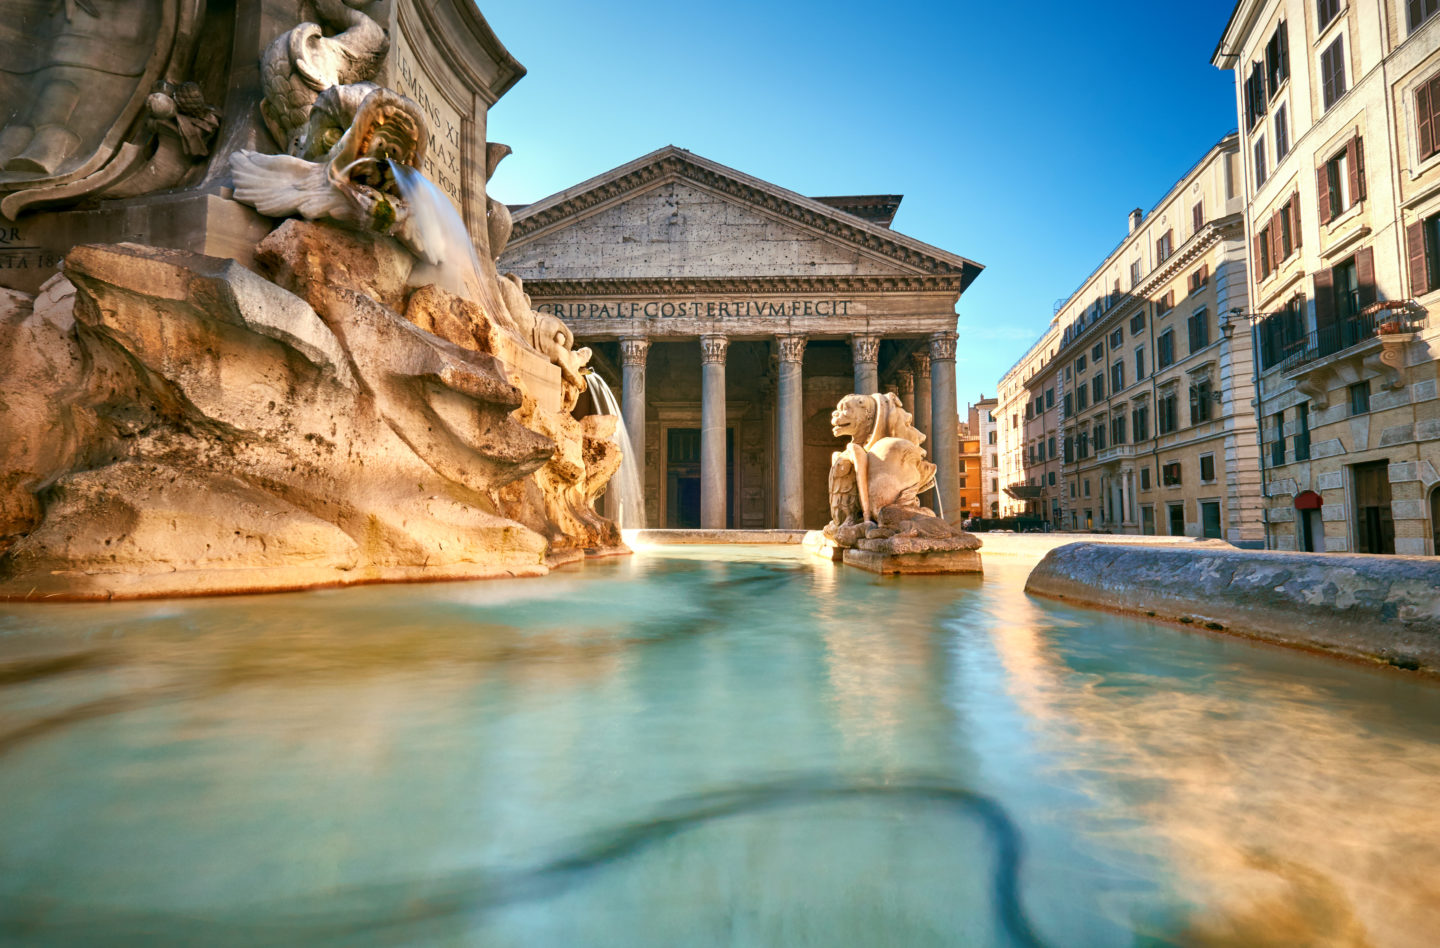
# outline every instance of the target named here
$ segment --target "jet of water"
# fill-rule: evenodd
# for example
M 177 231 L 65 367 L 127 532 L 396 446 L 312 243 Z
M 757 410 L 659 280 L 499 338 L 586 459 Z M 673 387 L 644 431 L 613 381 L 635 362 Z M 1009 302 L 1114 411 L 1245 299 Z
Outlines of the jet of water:
M 641 459 L 637 457 L 622 413 L 613 392 L 598 373 L 592 372 L 586 376 L 587 385 L 598 413 L 614 415 L 617 419 L 615 438 L 620 447 L 622 458 L 620 467 L 610 484 L 609 489 L 615 493 L 620 509 L 617 521 L 622 529 L 643 529 L 645 516 L 643 490 L 640 471 Z

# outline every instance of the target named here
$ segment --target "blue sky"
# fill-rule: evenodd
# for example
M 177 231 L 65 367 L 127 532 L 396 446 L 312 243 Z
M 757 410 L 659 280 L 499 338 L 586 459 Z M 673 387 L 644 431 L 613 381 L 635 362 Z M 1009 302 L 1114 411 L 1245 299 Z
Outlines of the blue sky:
M 803 194 L 904 193 L 894 229 L 987 266 L 960 301 L 958 378 L 961 405 L 995 391 L 996 382 L 1046 326 L 1057 301 L 1067 297 L 1125 234 L 1128 210 L 1151 207 L 1210 146 L 1236 125 L 1232 77 L 1208 62 L 1234 4 L 1228 0 L 1128 0 L 1106 3 L 701 3 L 537 1 L 502 5 L 482 0 L 481 9 L 502 41 L 530 72 L 490 112 L 489 137 L 515 148 L 491 182 L 490 193 L 510 204 L 534 201 L 670 143 Z

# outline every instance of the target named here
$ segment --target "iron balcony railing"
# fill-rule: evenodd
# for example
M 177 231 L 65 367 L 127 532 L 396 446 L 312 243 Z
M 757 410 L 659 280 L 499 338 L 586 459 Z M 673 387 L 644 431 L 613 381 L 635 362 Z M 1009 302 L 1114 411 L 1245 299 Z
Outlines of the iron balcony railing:
M 1422 327 L 1425 315 L 1402 307 L 1397 302 L 1395 310 L 1370 306 L 1360 312 L 1337 320 L 1335 324 L 1311 331 L 1282 349 L 1280 364 L 1284 370 L 1289 371 L 1359 345 L 1381 334 L 1413 332 Z

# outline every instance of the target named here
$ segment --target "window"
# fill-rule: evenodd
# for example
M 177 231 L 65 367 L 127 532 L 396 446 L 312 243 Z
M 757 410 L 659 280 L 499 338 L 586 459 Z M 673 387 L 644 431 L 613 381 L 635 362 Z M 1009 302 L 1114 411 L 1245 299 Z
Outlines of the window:
M 1192 209 L 1192 223 L 1193 231 L 1197 232 L 1201 230 L 1205 223 L 1203 201 L 1194 205 Z
M 1077 411 L 1082 411 L 1088 407 L 1089 388 L 1082 383 L 1077 389 L 1076 394 L 1076 405 Z
M 1124 366 L 1123 362 L 1116 362 L 1111 367 L 1111 390 L 1112 394 L 1123 390 L 1125 386 L 1124 377 Z
M 1440 73 L 1438 73 L 1415 92 L 1415 107 L 1419 152 L 1419 156 L 1422 161 L 1440 152 Z
M 1255 141 L 1253 148 L 1255 185 L 1257 189 L 1264 183 L 1267 177 L 1265 145 L 1263 135 Z
M 1134 351 L 1135 377 L 1137 381 L 1143 379 L 1146 373 L 1145 368 L 1144 347 L 1137 347 Z
M 1440 0 L 1407 0 L 1407 13 L 1409 30 L 1413 32 L 1425 21 L 1435 14 L 1440 7 Z
M 1175 461 L 1164 464 L 1162 468 L 1162 484 L 1165 486 L 1175 486 L 1181 484 L 1181 465 L 1179 461 Z
M 1077 457 L 1082 460 L 1088 458 L 1090 449 L 1088 432 L 1083 430 L 1079 432 L 1077 439 Z
M 1119 349 L 1123 343 L 1123 330 L 1117 328 L 1110 336 L 1110 347 L 1112 350 Z
M 997 433 L 995 430 L 991 430 L 988 434 L 988 443 L 994 446 L 997 442 Z
M 1270 266 L 1277 269 L 1301 244 L 1298 194 L 1293 194 L 1272 216 L 1262 233 L 1266 241 Z
M 1054 471 L 1049 471 L 1046 476 L 1047 486 L 1055 487 L 1056 481 L 1056 475 Z
M 1138 443 L 1148 439 L 1149 433 L 1148 406 L 1143 404 L 1136 407 L 1132 412 L 1132 441 Z
M 998 493 L 998 478 L 991 478 L 991 487 L 990 489 L 992 493 Z
M 1056 439 L 1053 435 L 1047 438 L 1047 454 L 1049 459 L 1054 459 L 1056 456 Z
M 1206 378 L 1192 384 L 1190 388 L 1190 424 L 1194 426 L 1211 420 L 1213 411 L 1214 394 L 1210 379 Z
M 1097 363 L 1104 359 L 1104 343 L 1098 343 L 1091 349 L 1091 361 Z
M 1344 35 L 1342 32 L 1321 55 L 1322 94 L 1324 105 L 1324 110 L 1328 111 L 1347 91 L 1344 63 Z
M 1126 440 L 1127 428 L 1125 417 L 1121 414 L 1117 414 L 1111 419 L 1110 426 L 1110 436 L 1112 444 L 1117 445 L 1124 444 Z
M 1157 262 L 1163 262 L 1173 253 L 1172 231 L 1168 230 L 1156 241 L 1156 248 Z
M 1200 478 L 1203 483 L 1213 482 L 1215 478 L 1214 454 L 1205 454 L 1200 456 Z
M 1365 198 L 1365 190 L 1363 143 L 1358 136 L 1348 142 L 1343 150 L 1331 158 L 1317 173 L 1317 194 L 1321 221 L 1328 223 Z
M 1280 163 L 1288 153 L 1290 149 L 1288 121 L 1288 110 L 1287 105 L 1283 104 L 1276 109 L 1274 120 L 1274 134 L 1276 165 Z
M 1083 481 L 1083 495 L 1087 497 L 1091 496 L 1090 483 L 1088 478 Z M 1092 518 L 1088 510 L 1086 516 L 1087 521 Z
M 1085 369 L 1087 365 L 1086 357 L 1082 355 L 1076 359 L 1074 367 L 1076 374 L 1082 373 Z
M 1157 360 L 1157 369 L 1163 369 L 1174 363 L 1174 329 L 1168 329 L 1157 338 L 1158 353 Z
M 1068 418 L 1073 414 L 1074 410 L 1073 394 L 1068 393 L 1064 396 L 1063 403 L 1063 409 L 1064 415 Z
M 1271 420 L 1272 439 L 1271 444 L 1271 464 L 1275 467 L 1285 465 L 1286 438 L 1284 432 L 1284 412 L 1273 413 Z
M 1317 29 L 1322 29 L 1330 23 L 1338 14 L 1341 4 L 1341 0 L 1317 0 Z
M 1047 410 L 1054 407 L 1054 388 L 1048 388 L 1044 394 L 1044 399 L 1045 407 Z
M 1138 335 L 1144 330 L 1145 324 L 1145 314 L 1143 310 L 1131 318 L 1130 323 L 1130 333 L 1133 335 Z
M 1336 313 L 1343 327 L 1346 323 L 1352 322 L 1362 306 L 1358 274 L 1355 257 L 1332 268 L 1333 296 Z M 1343 347 L 1359 340 L 1343 341 L 1335 340 L 1333 344 L 1337 344 Z
M 1130 264 L 1130 284 L 1132 289 L 1139 284 L 1141 277 L 1141 262 L 1137 260 Z
M 1177 422 L 1176 395 L 1173 388 L 1158 397 L 1157 404 L 1157 434 L 1164 435 L 1175 431 L 1178 426 Z
M 1273 257 L 1274 246 L 1271 227 L 1267 225 L 1258 232 L 1254 239 L 1255 243 L 1256 269 L 1260 279 L 1264 279 L 1274 270 L 1276 262 Z
M 1295 452 L 1295 461 L 1309 460 L 1310 455 L 1310 444 L 1308 414 L 1308 403 L 1300 403 L 1296 407 Z
M 1147 491 L 1151 489 L 1151 469 L 1147 466 L 1140 469 L 1140 490 Z
M 1370 382 L 1367 380 L 1356 384 L 1349 386 L 1349 402 L 1351 415 L 1367 414 L 1370 410 Z
M 1208 284 L 1209 273 L 1208 272 L 1208 264 L 1204 264 L 1198 269 L 1190 274 L 1188 281 L 1188 294 L 1193 295 Z
M 1098 452 L 1104 450 L 1106 446 L 1106 429 L 1103 421 L 1097 419 L 1094 424 L 1092 435 L 1095 450 Z
M 1302 346 L 1305 341 L 1304 297 L 1298 296 L 1293 298 L 1278 312 L 1260 321 L 1258 328 L 1262 369 L 1268 369 L 1278 364 Z
M 1075 450 L 1073 438 L 1067 435 L 1063 440 L 1063 459 L 1065 464 L 1070 464 L 1074 462 L 1075 458 Z
M 1289 75 L 1288 38 L 1286 23 L 1281 21 L 1268 42 L 1265 51 L 1266 89 L 1268 97 L 1273 98 Z
M 1192 354 L 1206 347 L 1210 341 L 1209 332 L 1208 309 L 1203 308 L 1190 316 L 1188 322 L 1189 350 Z
M 1102 374 L 1096 374 L 1091 381 L 1091 390 L 1093 402 L 1097 405 L 1104 397 L 1104 378 Z
M 1262 119 L 1266 111 L 1268 98 L 1266 94 L 1264 66 L 1261 62 L 1252 63 L 1250 73 L 1244 83 L 1244 108 L 1247 131 L 1253 130 Z
M 1034 403 L 1027 402 L 1025 413 L 1025 417 L 1027 421 L 1033 419 L 1034 411 Z
M 1168 291 L 1156 300 L 1156 318 L 1161 318 L 1173 309 L 1174 303 L 1174 291 Z
M 1412 295 L 1420 296 L 1440 287 L 1440 213 L 1407 226 L 1406 233 Z

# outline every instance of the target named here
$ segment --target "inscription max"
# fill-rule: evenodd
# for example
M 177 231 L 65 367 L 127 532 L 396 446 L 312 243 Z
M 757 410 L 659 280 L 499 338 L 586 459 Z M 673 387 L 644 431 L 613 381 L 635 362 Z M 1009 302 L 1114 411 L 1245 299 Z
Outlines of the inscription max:
M 759 318 L 844 316 L 849 315 L 850 300 L 793 300 L 776 302 L 754 301 L 687 301 L 536 303 L 535 308 L 539 311 L 570 319 L 639 318 Z

